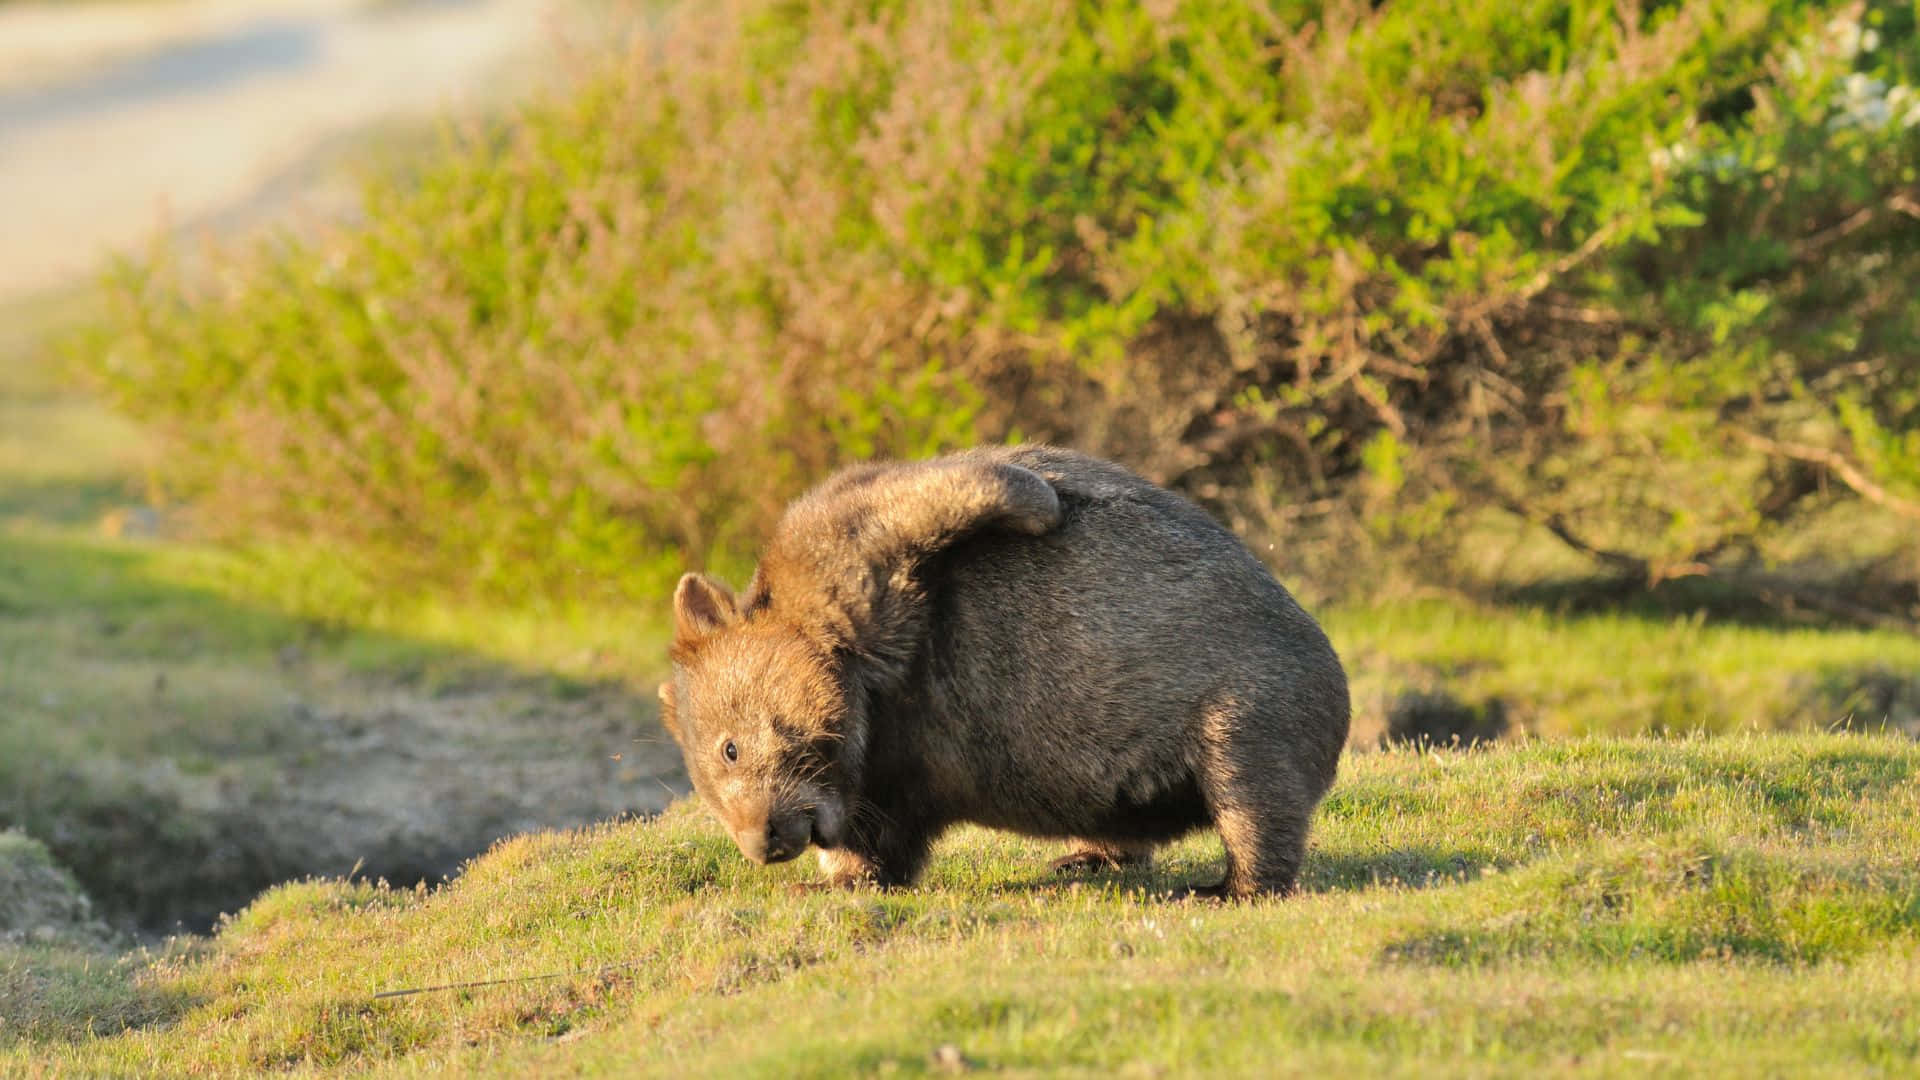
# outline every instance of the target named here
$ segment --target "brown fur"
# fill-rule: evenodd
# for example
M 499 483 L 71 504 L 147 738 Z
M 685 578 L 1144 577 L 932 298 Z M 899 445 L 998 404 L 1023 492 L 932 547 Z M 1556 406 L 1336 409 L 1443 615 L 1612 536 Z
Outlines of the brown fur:
M 1229 855 L 1226 880 L 1206 892 L 1239 897 L 1294 887 L 1312 812 L 1332 781 L 1350 717 L 1345 673 L 1322 631 L 1239 541 L 1190 503 L 1110 463 L 1051 447 L 987 448 L 916 464 L 862 466 L 837 475 L 790 506 L 744 594 L 692 573 L 676 589 L 672 681 L 661 688 L 667 726 L 683 749 L 695 785 L 751 859 L 778 862 L 816 844 L 829 880 L 897 885 L 913 881 L 938 833 L 958 821 L 1075 840 L 1080 850 L 1055 864 L 1075 870 L 1144 860 L 1156 846 L 1206 824 L 1218 829 Z

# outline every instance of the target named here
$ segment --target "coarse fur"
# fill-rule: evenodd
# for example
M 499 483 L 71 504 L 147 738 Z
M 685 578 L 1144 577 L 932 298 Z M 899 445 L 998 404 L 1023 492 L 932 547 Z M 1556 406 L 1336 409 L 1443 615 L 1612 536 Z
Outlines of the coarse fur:
M 1240 541 L 1194 505 L 1116 465 L 1057 447 L 982 448 L 921 463 L 861 466 L 836 475 L 787 509 L 749 586 L 738 597 L 714 579 L 689 573 L 676 589 L 672 680 L 660 688 L 667 727 L 681 746 L 696 787 L 749 857 L 764 863 L 793 857 L 815 844 L 830 881 L 902 885 L 915 879 L 936 836 L 960 821 L 1075 841 L 1080 849 L 1055 864 L 1070 870 L 1145 860 L 1154 847 L 1208 824 L 1219 830 L 1229 859 L 1226 880 L 1201 892 L 1237 897 L 1291 891 L 1298 876 L 1311 815 L 1333 780 L 1350 721 L 1345 672 L 1323 632 Z

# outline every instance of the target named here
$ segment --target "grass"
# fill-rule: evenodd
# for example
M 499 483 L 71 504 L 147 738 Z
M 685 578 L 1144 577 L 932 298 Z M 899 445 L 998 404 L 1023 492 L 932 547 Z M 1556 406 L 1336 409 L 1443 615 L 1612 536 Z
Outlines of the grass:
M 1699 1074 L 1900 1072 L 1920 1061 L 1920 865 L 1920 746 L 1890 737 L 1814 735 L 1536 743 L 1473 751 L 1394 751 L 1355 755 L 1323 812 L 1299 897 L 1228 907 L 1164 902 L 1157 891 L 1219 873 L 1218 843 L 1209 836 L 1178 844 L 1156 869 L 1067 883 L 1044 870 L 1051 846 L 969 829 L 943 843 L 921 888 L 888 894 L 807 891 L 810 867 L 751 868 L 698 809 L 685 803 L 658 820 L 520 837 L 497 846 L 443 890 L 392 890 L 364 881 L 291 883 L 265 895 L 200 950 L 169 955 L 124 976 L 161 1014 L 116 1034 L 79 1038 L 50 1018 L 0 1054 L 0 1071 L 97 1074 L 301 1071 L 810 1075 L 935 1070 L 935 1049 L 951 1044 L 971 1064 L 1010 1072 L 1308 1074 L 1330 1069 L 1406 1074 L 1564 1071 Z M 379 999 L 379 991 L 554 974 L 559 977 Z

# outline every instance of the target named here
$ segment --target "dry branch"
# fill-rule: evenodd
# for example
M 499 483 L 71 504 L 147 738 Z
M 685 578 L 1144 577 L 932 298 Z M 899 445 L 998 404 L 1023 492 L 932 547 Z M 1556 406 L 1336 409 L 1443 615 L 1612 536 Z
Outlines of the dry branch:
M 1823 470 L 1862 497 L 1894 513 L 1920 522 L 1920 504 L 1894 494 L 1865 474 L 1859 467 L 1837 452 L 1827 448 L 1777 440 L 1743 429 L 1734 429 L 1737 436 L 1754 448 L 1775 456 L 1810 464 Z

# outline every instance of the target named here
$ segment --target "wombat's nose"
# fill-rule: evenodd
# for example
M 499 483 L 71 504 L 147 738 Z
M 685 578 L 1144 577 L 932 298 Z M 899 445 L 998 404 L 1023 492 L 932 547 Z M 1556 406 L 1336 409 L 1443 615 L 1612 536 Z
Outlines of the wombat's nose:
M 735 830 L 732 835 L 741 851 L 749 860 L 762 865 L 784 861 L 798 856 L 808 847 L 812 837 L 812 814 L 808 813 L 771 817 L 758 827 L 749 826 Z
M 746 829 L 735 834 L 736 845 L 749 860 L 762 865 L 778 862 L 797 856 L 804 846 L 783 835 L 778 827 L 770 823 L 762 830 Z
M 808 811 L 770 819 L 766 826 L 762 843 L 763 861 L 767 863 L 779 862 L 799 856 L 810 844 L 812 833 L 812 815 Z
M 766 828 L 763 842 L 764 862 L 769 863 L 778 862 L 798 855 L 805 843 L 797 843 L 793 837 L 788 835 L 792 830 L 770 821 Z
M 739 849 L 751 862 L 764 865 L 769 861 L 767 846 L 770 836 L 764 831 L 747 829 L 734 832 L 734 838 Z

